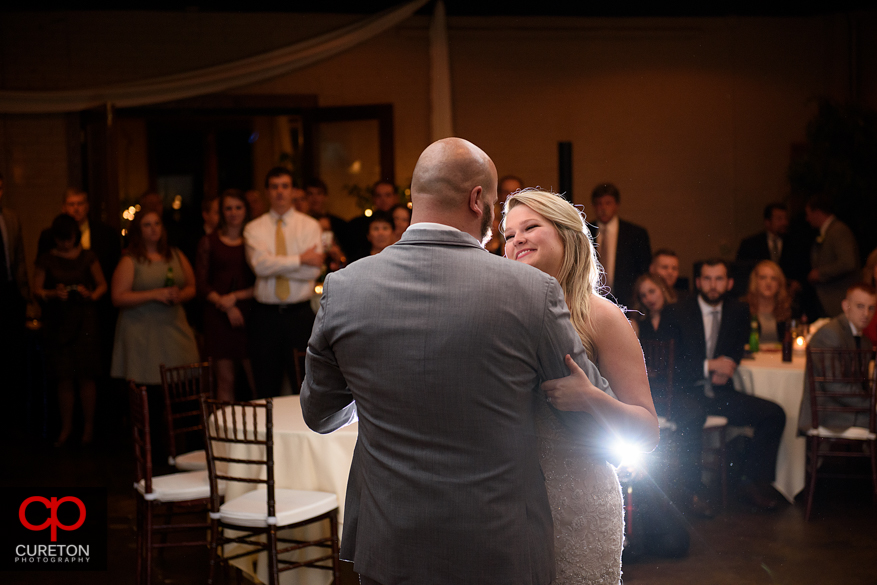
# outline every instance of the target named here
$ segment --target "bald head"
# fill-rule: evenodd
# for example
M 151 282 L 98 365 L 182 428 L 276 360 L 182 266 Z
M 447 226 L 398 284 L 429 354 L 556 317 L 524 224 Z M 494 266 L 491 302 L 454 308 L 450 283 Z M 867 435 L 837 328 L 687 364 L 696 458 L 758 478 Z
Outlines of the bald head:
M 478 186 L 486 193 L 495 193 L 497 180 L 495 166 L 486 153 L 472 143 L 460 138 L 446 138 L 433 143 L 423 151 L 415 167 L 412 179 L 412 203 L 415 210 L 420 206 L 424 209 L 446 212 L 452 212 L 466 208 L 471 191 Z

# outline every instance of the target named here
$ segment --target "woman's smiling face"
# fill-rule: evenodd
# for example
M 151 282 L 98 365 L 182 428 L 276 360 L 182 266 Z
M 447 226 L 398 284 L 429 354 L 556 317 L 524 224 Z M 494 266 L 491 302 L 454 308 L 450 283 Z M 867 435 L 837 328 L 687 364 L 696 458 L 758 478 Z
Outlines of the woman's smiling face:
M 564 252 L 564 244 L 554 224 L 522 203 L 509 210 L 506 217 L 504 235 L 506 240 L 505 253 L 508 258 L 531 265 L 554 277 L 558 276 L 563 262 Z

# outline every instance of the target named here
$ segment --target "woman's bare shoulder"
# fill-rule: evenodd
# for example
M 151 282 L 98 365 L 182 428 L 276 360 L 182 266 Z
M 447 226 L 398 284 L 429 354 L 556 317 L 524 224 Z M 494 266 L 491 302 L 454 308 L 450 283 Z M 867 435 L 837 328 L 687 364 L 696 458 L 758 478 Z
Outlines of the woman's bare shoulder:
M 630 325 L 626 316 L 620 307 L 611 301 L 601 296 L 596 295 L 592 296 L 591 315 L 594 324 L 597 331 L 604 327 L 608 327 L 617 326 L 622 324 L 629 329 Z

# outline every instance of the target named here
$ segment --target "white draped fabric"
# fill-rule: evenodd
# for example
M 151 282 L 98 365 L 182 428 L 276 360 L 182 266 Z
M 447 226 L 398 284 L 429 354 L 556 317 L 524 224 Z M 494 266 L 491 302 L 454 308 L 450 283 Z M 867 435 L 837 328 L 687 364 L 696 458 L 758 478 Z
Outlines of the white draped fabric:
M 188 98 L 227 90 L 267 80 L 326 59 L 370 39 L 408 18 L 430 0 L 413 0 L 407 3 L 320 36 L 263 54 L 216 66 L 162 77 L 98 88 L 60 91 L 28 91 L 0 90 L 0 113 L 59 113 L 80 111 L 108 104 L 118 107 L 135 107 Z
M 447 27 L 445 8 L 443 1 L 438 0 L 435 5 L 433 17 L 430 27 L 430 60 L 431 82 L 431 122 L 432 142 L 453 135 L 451 87 Z

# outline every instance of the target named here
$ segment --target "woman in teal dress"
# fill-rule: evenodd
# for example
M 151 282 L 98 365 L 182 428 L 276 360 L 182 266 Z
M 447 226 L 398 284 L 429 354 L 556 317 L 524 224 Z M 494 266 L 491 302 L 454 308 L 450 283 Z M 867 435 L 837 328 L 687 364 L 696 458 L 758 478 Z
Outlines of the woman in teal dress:
M 160 214 L 153 210 L 143 210 L 135 216 L 129 231 L 130 245 L 113 274 L 111 289 L 112 301 L 120 310 L 117 323 L 111 370 L 111 376 L 134 381 L 139 384 L 156 385 L 161 383 L 159 366 L 163 364 L 170 367 L 199 362 L 199 356 L 194 334 L 186 319 L 182 304 L 192 299 L 196 292 L 195 276 L 190 263 L 178 249 L 169 246 Z

